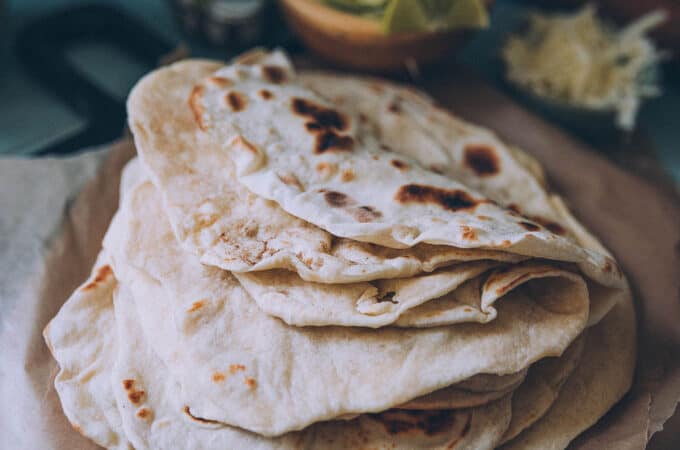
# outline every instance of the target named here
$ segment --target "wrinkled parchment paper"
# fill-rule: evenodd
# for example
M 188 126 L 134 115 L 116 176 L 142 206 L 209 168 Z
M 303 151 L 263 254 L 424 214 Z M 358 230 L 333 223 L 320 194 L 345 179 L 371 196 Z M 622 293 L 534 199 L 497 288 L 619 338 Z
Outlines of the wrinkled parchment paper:
M 611 165 L 576 141 L 517 106 L 498 93 L 470 77 L 457 72 L 426 79 L 424 87 L 440 102 L 461 116 L 496 130 L 502 137 L 535 155 L 544 164 L 554 189 L 562 194 L 579 218 L 613 251 L 628 275 L 636 293 L 640 325 L 639 361 L 634 389 L 606 417 L 572 444 L 575 449 L 642 449 L 652 435 L 663 428 L 663 423 L 672 415 L 680 395 L 680 205 L 657 188 Z M 57 370 L 40 332 L 73 290 L 87 276 L 101 245 L 101 240 L 117 204 L 119 176 L 123 163 L 135 153 L 131 141 L 124 139 L 103 150 L 67 160 L 0 160 L 0 259 L 1 269 L 0 286 L 0 449 L 90 449 L 97 448 L 71 428 L 61 410 L 52 382 Z M 656 435 L 648 447 L 659 449 L 680 448 L 680 427 L 675 426 Z M 94 168 L 104 159 L 98 174 Z

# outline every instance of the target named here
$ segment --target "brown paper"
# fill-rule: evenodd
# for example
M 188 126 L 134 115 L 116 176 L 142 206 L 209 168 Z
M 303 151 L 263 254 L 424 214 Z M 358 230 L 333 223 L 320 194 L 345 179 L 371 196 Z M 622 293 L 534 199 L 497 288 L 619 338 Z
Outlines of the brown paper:
M 606 417 L 572 444 L 573 449 L 640 449 L 672 414 L 680 396 L 680 288 L 680 208 L 675 200 L 653 186 L 613 166 L 581 144 L 520 108 L 498 93 L 471 77 L 446 72 L 426 81 L 426 87 L 436 99 L 463 117 L 496 130 L 502 137 L 535 155 L 544 165 L 555 190 L 563 195 L 576 214 L 617 256 L 635 289 L 640 320 L 639 362 L 634 389 Z M 101 239 L 117 205 L 119 176 L 122 165 L 134 152 L 130 141 L 125 140 L 113 145 L 110 157 L 103 165 L 100 174 L 81 193 L 66 215 L 60 236 L 54 241 L 45 262 L 46 270 L 36 299 L 18 304 L 9 312 L 8 321 L 24 321 L 26 333 L 11 338 L 30 341 L 27 353 L 7 358 L 22 363 L 33 392 L 18 391 L 11 400 L 14 411 L 27 426 L 11 428 L 9 436 L 0 436 L 14 448 L 57 449 L 88 449 L 96 447 L 71 429 L 61 410 L 52 382 L 57 367 L 42 339 L 41 331 L 76 286 L 85 279 L 101 246 Z M 680 448 L 678 428 L 661 433 L 652 441 L 651 448 Z

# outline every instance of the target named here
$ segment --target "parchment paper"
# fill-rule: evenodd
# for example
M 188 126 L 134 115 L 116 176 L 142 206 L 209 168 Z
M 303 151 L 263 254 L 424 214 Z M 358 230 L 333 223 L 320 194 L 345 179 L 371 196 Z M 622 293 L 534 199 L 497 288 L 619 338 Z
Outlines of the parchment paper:
M 641 449 L 673 412 L 680 396 L 680 207 L 675 198 L 610 164 L 578 142 L 525 111 L 474 78 L 458 72 L 441 72 L 425 81 L 425 86 L 440 102 L 462 116 L 496 130 L 502 137 L 535 155 L 546 168 L 553 187 L 565 197 L 575 213 L 613 252 L 622 264 L 636 291 L 640 323 L 639 361 L 634 389 L 601 422 L 571 445 L 579 449 Z M 0 426 L 0 447 L 10 449 L 88 449 L 96 447 L 69 427 L 51 382 L 57 369 L 42 338 L 41 331 L 76 286 L 85 279 L 101 245 L 102 236 L 117 205 L 119 174 L 124 163 L 135 152 L 129 140 L 125 139 L 100 152 L 64 161 L 24 161 L 0 160 L 1 251 L 0 322 L 0 404 L 3 408 Z M 663 449 L 680 448 L 680 429 L 665 430 L 651 441 L 650 448 Z M 73 202 L 66 201 L 88 177 L 92 179 Z M 107 158 L 96 177 L 93 169 L 105 154 Z M 18 180 L 34 188 L 17 187 Z M 61 176 L 62 184 L 53 182 Z

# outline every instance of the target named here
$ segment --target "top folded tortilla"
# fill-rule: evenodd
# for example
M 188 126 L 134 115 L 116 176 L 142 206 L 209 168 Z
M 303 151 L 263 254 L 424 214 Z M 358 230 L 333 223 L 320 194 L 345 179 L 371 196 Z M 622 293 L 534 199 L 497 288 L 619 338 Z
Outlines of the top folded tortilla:
M 335 237 L 323 230 L 286 212 L 275 203 L 254 195 L 234 180 L 233 165 L 224 151 L 205 133 L 199 129 L 188 103 L 194 84 L 218 69 L 221 65 L 212 61 L 188 60 L 155 71 L 143 78 L 132 91 L 128 100 L 129 122 L 140 158 L 149 176 L 159 191 L 175 234 L 185 249 L 199 256 L 203 263 L 236 272 L 259 271 L 278 268 L 294 270 L 305 280 L 327 283 L 343 283 L 410 276 L 455 262 L 482 259 L 517 261 L 524 258 L 503 251 L 453 248 L 422 244 L 406 250 L 397 250 Z
M 462 248 L 481 248 L 503 250 L 523 255 L 577 263 L 586 275 L 606 285 L 623 285 L 623 279 L 610 257 L 588 250 L 534 222 L 514 214 L 477 190 L 457 180 L 423 168 L 415 159 L 386 150 L 379 133 L 346 110 L 338 107 L 296 81 L 292 67 L 282 53 L 272 53 L 255 62 L 235 63 L 222 68 L 195 86 L 188 100 L 198 126 L 212 136 L 234 164 L 237 180 L 254 194 L 274 201 L 286 211 L 337 236 L 394 248 L 403 248 L 425 243 Z M 493 183 L 501 183 L 505 189 L 512 189 L 511 185 L 502 183 L 504 176 L 499 166 L 494 173 L 483 173 Z
M 255 64 L 236 64 L 220 69 L 218 64 L 206 61 L 185 61 L 149 74 L 135 87 L 128 101 L 129 120 L 144 165 L 160 191 L 174 231 L 184 247 L 199 255 L 204 263 L 237 272 L 282 268 L 295 270 L 303 279 L 325 283 L 341 283 L 410 276 L 458 261 L 483 259 L 508 260 L 524 255 L 575 262 L 587 276 L 606 286 L 622 286 L 623 279 L 614 261 L 605 254 L 581 248 L 569 238 L 555 234 L 566 230 L 554 220 L 561 217 L 532 173 L 521 164 L 526 158 L 502 145 L 491 133 L 475 128 L 422 101 L 411 99 L 403 88 L 391 88 L 390 94 L 403 92 L 399 101 L 407 119 L 417 118 L 421 113 L 435 114 L 441 119 L 433 125 L 403 119 L 403 133 L 416 140 L 431 125 L 434 135 L 453 124 L 469 130 L 462 140 L 439 143 L 439 155 L 455 155 L 459 147 L 473 138 L 496 144 L 489 149 L 498 159 L 498 173 L 461 177 L 452 172 L 444 176 L 422 168 L 419 164 L 431 165 L 426 152 L 412 152 L 411 144 L 394 149 L 401 157 L 383 149 L 388 141 L 395 148 L 394 133 L 384 133 L 351 111 L 341 111 L 306 87 L 299 86 L 285 56 L 274 52 Z M 344 132 L 331 127 L 324 132 L 352 138 L 352 152 L 331 148 L 315 153 L 313 146 L 320 134 L 318 121 L 342 120 Z M 533 221 L 499 205 L 525 212 Z M 358 80 L 353 85 L 368 86 L 371 82 Z M 388 246 L 383 248 L 360 240 Z

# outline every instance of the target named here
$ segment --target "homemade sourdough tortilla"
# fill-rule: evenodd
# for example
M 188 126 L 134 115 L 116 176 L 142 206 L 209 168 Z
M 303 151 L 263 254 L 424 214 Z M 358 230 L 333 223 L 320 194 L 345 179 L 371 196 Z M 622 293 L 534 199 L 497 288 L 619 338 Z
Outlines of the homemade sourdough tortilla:
M 411 413 L 403 411 L 390 411 L 349 421 L 316 424 L 303 431 L 272 439 L 263 438 L 234 428 L 203 422 L 174 401 L 179 387 L 171 378 L 167 369 L 150 347 L 138 324 L 139 315 L 127 290 L 123 286 L 116 293 L 116 321 L 114 317 L 112 298 L 115 280 L 102 254 L 93 270 L 93 274 L 70 298 L 45 332 L 51 350 L 61 366 L 57 384 L 66 411 L 69 398 L 78 400 L 74 410 L 77 420 L 67 412 L 69 418 L 83 434 L 108 448 L 130 449 L 126 435 L 137 449 L 158 449 L 185 448 L 189 449 L 232 448 L 278 449 L 303 448 L 438 448 L 434 442 L 441 442 L 444 448 L 494 448 L 510 418 L 508 412 L 509 398 L 480 408 L 458 411 Z M 579 367 L 596 366 L 586 370 L 580 367 L 568 381 L 571 385 L 587 391 L 574 398 L 561 394 L 562 408 L 575 410 L 577 416 L 583 411 L 597 410 L 602 401 L 597 399 L 602 383 L 593 383 L 592 377 L 600 375 L 599 369 L 604 369 L 603 379 L 614 381 L 614 386 L 604 391 L 605 401 L 612 402 L 612 394 L 621 396 L 629 376 L 616 377 L 621 368 L 632 372 L 631 353 L 619 348 L 618 343 L 634 345 L 634 326 L 630 301 L 615 310 L 597 327 L 588 331 L 589 339 L 602 339 L 605 349 L 587 352 Z M 532 448 L 561 448 L 566 445 L 564 431 L 574 433 L 574 426 L 555 428 L 544 426 L 543 433 L 553 430 L 561 436 L 554 447 L 544 447 L 552 442 L 553 433 L 548 433 Z M 533 369 L 544 370 L 552 364 L 552 371 L 575 351 L 573 344 L 560 359 L 539 361 Z M 89 358 L 73 358 L 83 352 L 95 356 L 100 362 L 94 366 L 85 365 Z M 526 413 L 519 409 L 516 393 L 512 417 L 527 417 Z M 385 430 L 402 428 L 409 423 L 413 424 L 407 433 L 391 434 Z M 542 390 L 531 393 L 532 383 L 526 383 L 526 396 L 530 399 L 542 394 Z M 96 333 L 72 332 L 82 329 L 96 329 Z M 431 434 L 431 424 L 439 424 L 436 434 Z M 66 373 L 70 373 L 70 382 L 62 383 Z M 120 410 L 115 410 L 114 391 Z M 93 328 L 90 324 L 103 324 L 107 326 Z M 598 406 L 589 408 L 594 398 Z M 559 415 L 562 411 L 552 411 L 548 414 Z
M 498 444 L 510 420 L 511 412 L 509 395 L 487 405 L 469 409 L 438 411 L 404 411 L 396 410 L 361 416 L 354 419 L 314 424 L 303 430 L 272 438 L 267 438 L 235 428 L 208 421 L 195 414 L 193 406 L 176 402 L 176 392 L 180 387 L 173 381 L 166 367 L 146 343 L 150 337 L 142 332 L 136 317 L 142 312 L 135 308 L 135 301 L 124 288 L 114 297 L 120 344 L 112 381 L 116 387 L 116 399 L 121 407 L 123 422 L 137 449 L 172 449 L 176 448 L 197 449 L 231 448 L 278 449 L 404 449 L 492 449 Z M 144 391 L 139 403 L 132 404 L 128 380 L 133 380 L 132 388 L 136 392 Z M 139 413 L 143 408 L 147 408 L 144 420 L 140 420 Z
M 111 370 L 114 363 L 116 346 L 115 323 L 111 300 L 117 282 L 103 252 L 98 258 L 90 276 L 71 296 L 46 327 L 43 334 L 50 351 L 59 364 L 60 369 L 54 381 L 64 412 L 73 428 L 99 445 L 109 449 L 128 450 L 132 448 L 123 430 L 120 414 L 117 409 L 111 384 Z
M 418 398 L 404 404 L 396 406 L 395 409 L 419 410 L 444 410 L 466 408 L 484 405 L 513 393 L 520 386 L 521 380 L 519 382 L 505 389 L 486 392 L 474 392 L 465 390 L 460 388 L 458 383 L 447 388 L 442 389 Z
M 563 385 L 580 362 L 586 339 L 587 330 L 558 358 L 545 358 L 532 365 L 524 382 L 513 392 L 512 403 L 513 414 L 510 424 L 503 437 L 502 442 L 510 441 L 525 429 L 540 419 L 553 404 L 558 396 Z
M 488 323 L 417 329 L 384 328 L 375 330 L 352 327 L 291 327 L 263 313 L 229 272 L 203 265 L 179 246 L 158 203 L 147 200 L 155 188 L 149 183 L 144 183 L 126 194 L 104 242 L 117 276 L 131 291 L 139 303 L 141 326 L 154 338 L 148 339 L 182 387 L 180 394 L 196 416 L 241 427 L 270 437 L 303 428 L 312 423 L 345 415 L 384 410 L 482 373 L 503 375 L 518 372 L 542 357 L 560 355 L 585 327 L 588 314 L 587 292 L 582 277 L 572 274 L 550 279 L 550 283 L 535 281 L 514 288 L 497 307 L 499 317 Z M 573 302 L 568 310 L 550 310 L 551 302 L 540 298 L 548 292 L 556 293 L 568 291 Z M 231 367 L 239 367 L 231 377 Z
M 345 422 L 333 422 L 314 425 L 304 431 L 272 439 L 265 438 L 234 428 L 205 423 L 187 413 L 184 406 L 175 402 L 178 387 L 156 354 L 152 351 L 139 325 L 134 302 L 123 285 L 119 287 L 103 252 L 94 267 L 90 278 L 78 288 L 45 330 L 45 337 L 53 354 L 59 363 L 60 371 L 55 381 L 65 411 L 74 428 L 103 447 L 122 450 L 163 449 L 187 449 L 246 448 L 250 449 L 381 448 L 493 448 L 499 441 L 510 420 L 510 396 L 481 408 L 450 411 L 390 411 Z
M 483 248 L 504 250 L 523 255 L 577 263 L 586 275 L 604 285 L 622 287 L 625 283 L 613 260 L 605 255 L 585 249 L 504 208 L 456 180 L 422 168 L 415 160 L 404 155 L 398 157 L 382 148 L 379 133 L 361 124 L 359 119 L 339 109 L 312 91 L 295 83 L 292 68 L 280 53 L 274 53 L 253 64 L 234 64 L 222 68 L 196 85 L 188 99 L 198 126 L 211 135 L 234 163 L 237 180 L 257 195 L 275 201 L 286 211 L 320 227 L 334 235 L 396 248 L 410 247 L 419 243 L 442 244 L 459 248 Z M 337 168 L 337 175 L 329 176 L 323 168 L 329 166 Z
M 162 197 L 164 206 L 177 238 L 187 250 L 199 256 L 202 262 L 236 272 L 258 271 L 277 268 L 295 270 L 303 279 L 326 283 L 341 283 L 410 276 L 458 261 L 485 259 L 507 261 L 517 261 L 524 258 L 501 251 L 460 249 L 422 244 L 407 250 L 397 250 L 335 237 L 315 226 L 288 214 L 275 203 L 254 195 L 234 180 L 233 165 L 224 151 L 205 133 L 199 129 L 188 103 L 194 84 L 208 76 L 220 67 L 216 62 L 189 60 L 159 69 L 144 77 L 133 89 L 128 99 L 128 119 L 142 163 Z M 223 82 L 218 78 L 211 78 L 212 82 Z
M 582 305 L 581 290 L 569 291 L 574 286 L 555 283 L 555 289 L 550 289 L 550 284 L 558 277 L 573 278 L 575 274 L 538 261 L 529 261 L 492 270 L 499 265 L 486 260 L 455 265 L 429 274 L 406 279 L 394 279 L 344 285 L 322 285 L 302 280 L 295 274 L 287 271 L 273 271 L 245 274 L 235 274 L 241 285 L 255 300 L 260 308 L 268 314 L 281 319 L 289 325 L 302 326 L 328 326 L 332 325 L 374 327 L 393 325 L 404 327 L 426 327 L 457 324 L 468 322 L 486 323 L 496 318 L 497 310 L 493 305 L 517 284 L 545 278 L 544 291 L 535 297 L 538 302 L 549 301 L 551 311 L 570 310 L 573 304 Z
M 636 342 L 636 331 L 635 316 L 632 300 L 629 295 L 624 301 L 618 303 L 611 312 L 604 317 L 599 324 L 586 330 L 586 343 L 580 363 L 564 384 L 555 402 L 544 416 L 514 439 L 502 447 L 506 450 L 517 449 L 526 449 L 546 450 L 566 448 L 569 443 L 581 433 L 596 423 L 629 390 L 632 383 L 635 366 Z

